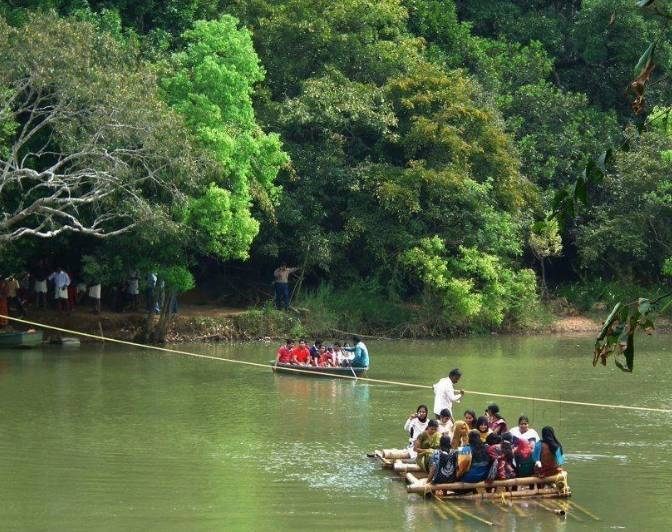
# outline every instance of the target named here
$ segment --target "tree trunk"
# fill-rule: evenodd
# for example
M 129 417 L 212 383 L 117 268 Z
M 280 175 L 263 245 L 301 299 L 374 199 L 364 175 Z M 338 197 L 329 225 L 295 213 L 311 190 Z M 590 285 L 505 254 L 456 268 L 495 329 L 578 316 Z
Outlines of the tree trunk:
M 548 290 L 546 282 L 545 265 L 545 261 L 544 257 L 540 257 L 541 273 L 541 278 L 542 282 L 541 284 L 542 294 L 542 299 L 546 299 L 548 294 Z

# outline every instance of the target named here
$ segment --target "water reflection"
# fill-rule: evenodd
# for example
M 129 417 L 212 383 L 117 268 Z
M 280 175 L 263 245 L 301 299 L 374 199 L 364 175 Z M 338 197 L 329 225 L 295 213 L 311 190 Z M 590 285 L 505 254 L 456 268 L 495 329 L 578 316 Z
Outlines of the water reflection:
M 5 529 L 131 529 L 143 524 L 159 530 L 340 529 L 472 530 L 487 527 L 466 515 L 456 518 L 439 510 L 435 502 L 406 493 L 405 486 L 364 455 L 375 448 L 404 445 L 403 419 L 421 403 L 432 404 L 432 390 L 370 385 L 362 382 L 274 374 L 268 369 L 147 352 L 84 346 L 74 351 L 51 349 L 3 353 L 0 358 L 0 403 L 3 407 L 3 428 L 0 432 L 0 467 L 2 471 L 0 519 Z M 458 365 L 463 371 L 465 389 L 606 403 L 612 402 L 659 407 L 672 404 L 672 371 L 662 350 L 670 338 L 654 337 L 641 342 L 641 367 L 628 376 L 609 368 L 591 368 L 591 338 L 493 338 L 438 342 L 371 343 L 374 378 L 430 384 Z M 672 422 L 669 417 L 643 412 L 612 411 L 517 400 L 497 400 L 509 422 L 525 412 L 537 430 L 545 424 L 554 425 L 566 451 L 574 501 L 598 515 L 604 528 L 668 529 L 669 521 L 664 512 L 672 483 Z M 506 505 L 497 502 L 455 504 L 508 530 L 591 530 L 595 523 L 578 513 L 563 520 L 534 501 Z M 269 360 L 269 345 L 199 346 L 209 354 L 258 362 Z M 468 395 L 457 409 L 481 412 L 491 397 Z

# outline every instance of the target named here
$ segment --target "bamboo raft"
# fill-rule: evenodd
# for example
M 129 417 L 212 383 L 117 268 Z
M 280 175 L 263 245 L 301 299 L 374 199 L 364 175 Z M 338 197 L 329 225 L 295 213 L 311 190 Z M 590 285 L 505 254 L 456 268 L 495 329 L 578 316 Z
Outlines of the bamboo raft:
M 559 474 L 547 477 L 525 477 L 506 480 L 486 481 L 475 483 L 456 482 L 445 484 L 428 484 L 426 474 L 415 462 L 410 460 L 408 451 L 395 449 L 384 449 L 373 453 L 374 457 L 380 461 L 383 469 L 391 470 L 407 482 L 407 492 L 428 496 L 433 496 L 442 500 L 516 500 L 529 498 L 540 499 L 554 498 L 559 499 L 569 498 L 572 494 L 567 479 L 567 472 L 563 471 Z

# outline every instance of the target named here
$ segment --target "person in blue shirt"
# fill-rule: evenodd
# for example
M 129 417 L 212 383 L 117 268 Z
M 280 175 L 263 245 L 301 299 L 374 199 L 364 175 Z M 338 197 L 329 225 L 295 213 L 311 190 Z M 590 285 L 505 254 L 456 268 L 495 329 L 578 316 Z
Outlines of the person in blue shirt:
M 345 347 L 344 350 L 356 353 L 355 354 L 355 358 L 351 361 L 351 366 L 356 367 L 369 367 L 369 358 L 368 349 L 359 336 L 353 334 L 352 338 L 355 345 L 354 347 Z

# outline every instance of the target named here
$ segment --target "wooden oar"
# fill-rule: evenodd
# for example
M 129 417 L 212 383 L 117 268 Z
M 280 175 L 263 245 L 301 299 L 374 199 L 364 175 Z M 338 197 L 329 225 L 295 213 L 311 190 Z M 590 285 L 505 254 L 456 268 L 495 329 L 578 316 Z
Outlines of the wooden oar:
M 601 520 L 600 518 L 586 509 L 575 502 L 570 500 L 566 501 L 569 506 L 574 508 L 582 512 L 589 517 L 597 521 Z

